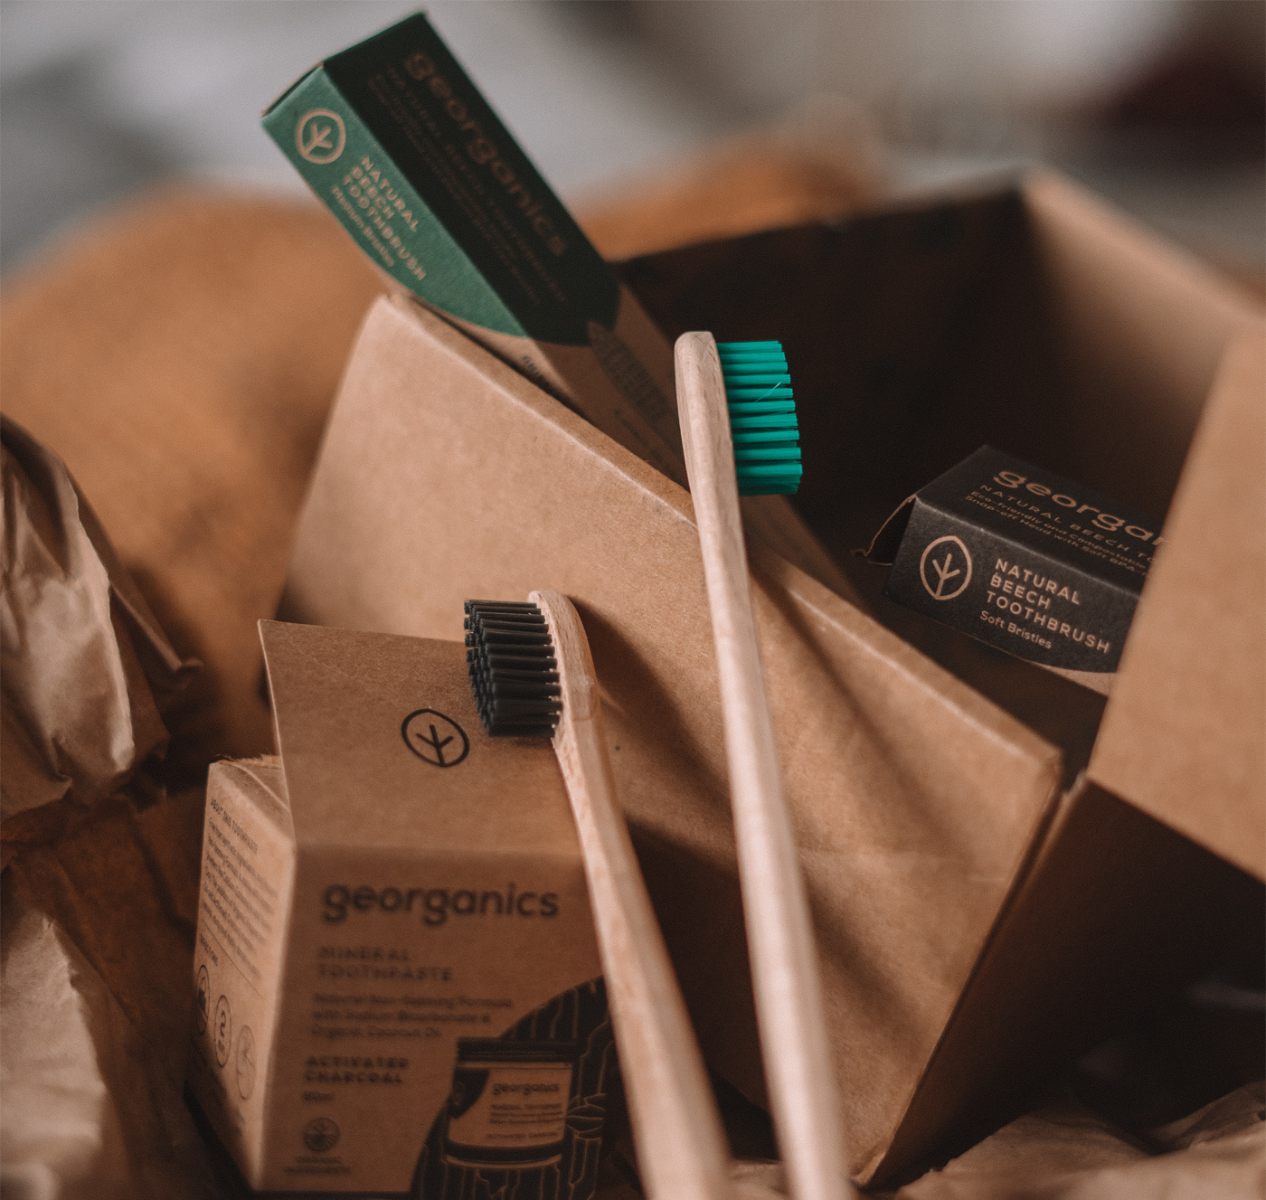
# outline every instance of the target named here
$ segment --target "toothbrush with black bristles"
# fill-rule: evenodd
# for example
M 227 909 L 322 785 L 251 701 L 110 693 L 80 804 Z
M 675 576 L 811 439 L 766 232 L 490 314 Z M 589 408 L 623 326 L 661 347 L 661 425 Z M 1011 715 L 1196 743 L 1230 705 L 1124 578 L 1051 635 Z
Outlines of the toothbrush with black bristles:
M 618 804 L 602 726 L 600 698 L 587 639 L 575 607 L 560 593 L 535 591 L 526 603 L 465 601 L 468 668 L 480 717 L 490 736 L 551 737 L 565 781 L 580 838 L 619 1057 L 627 1093 L 641 1180 L 650 1200 L 728 1200 L 731 1195 L 729 1150 L 703 1061 Z
M 700 542 L 716 649 L 738 862 L 763 1059 L 776 1132 L 793 1200 L 839 1200 L 852 1195 L 841 1133 L 842 1128 L 809 906 L 783 791 L 753 618 L 739 495 L 796 492 L 801 474 L 799 436 L 786 361 L 779 342 L 716 343 L 710 332 L 688 332 L 679 337 L 675 347 L 676 383 L 682 438 Z

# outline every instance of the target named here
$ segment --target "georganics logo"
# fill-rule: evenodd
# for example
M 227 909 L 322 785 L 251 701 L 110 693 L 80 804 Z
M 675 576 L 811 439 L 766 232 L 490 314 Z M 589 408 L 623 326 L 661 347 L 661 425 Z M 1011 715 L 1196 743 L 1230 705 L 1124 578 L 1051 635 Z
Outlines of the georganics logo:
M 338 114 L 326 109 L 317 109 L 307 113 L 300 119 L 296 128 L 296 146 L 303 158 L 317 165 L 326 165 L 338 159 L 346 146 L 346 134 L 343 120 Z
M 947 601 L 959 596 L 967 587 L 972 577 L 972 558 L 966 546 L 956 535 L 946 535 L 929 542 L 920 559 L 920 578 L 925 589 L 934 600 Z
M 351 914 L 376 911 L 389 914 L 400 912 L 417 916 L 428 926 L 444 925 L 450 916 L 487 918 L 491 917 L 552 918 L 559 914 L 559 898 L 557 893 L 519 890 L 513 881 L 503 890 L 450 889 L 445 887 L 422 887 L 334 884 L 326 887 L 322 895 L 323 919 L 328 924 L 342 924 Z
M 484 130 L 448 78 L 440 74 L 434 61 L 424 51 L 416 50 L 403 61 L 406 72 L 428 90 L 451 120 L 462 137 L 467 155 L 477 166 L 484 167 L 509 200 L 518 208 L 551 254 L 559 257 L 567 252 L 568 243 L 545 210 L 551 198 L 547 190 L 544 194 L 532 192 Z

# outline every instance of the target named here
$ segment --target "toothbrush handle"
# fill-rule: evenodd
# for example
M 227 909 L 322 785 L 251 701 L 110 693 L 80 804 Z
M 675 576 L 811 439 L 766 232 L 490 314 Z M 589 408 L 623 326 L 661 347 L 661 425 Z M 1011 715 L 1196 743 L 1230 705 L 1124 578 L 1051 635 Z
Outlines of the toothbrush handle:
M 686 462 L 700 541 L 716 649 L 739 868 L 763 1056 L 777 1134 L 794 1200 L 839 1200 L 852 1194 L 843 1151 L 839 1110 L 809 907 L 781 782 L 754 623 L 726 395 L 717 349 L 711 333 L 683 333 L 676 346 L 677 392 Z
M 643 1184 L 651 1200 L 728 1200 L 731 1194 L 727 1143 L 699 1047 L 656 919 L 616 795 L 602 724 L 600 699 L 587 640 L 576 609 L 564 595 L 546 591 L 529 595 L 547 618 L 553 639 L 563 702 L 554 741 L 579 833 Z

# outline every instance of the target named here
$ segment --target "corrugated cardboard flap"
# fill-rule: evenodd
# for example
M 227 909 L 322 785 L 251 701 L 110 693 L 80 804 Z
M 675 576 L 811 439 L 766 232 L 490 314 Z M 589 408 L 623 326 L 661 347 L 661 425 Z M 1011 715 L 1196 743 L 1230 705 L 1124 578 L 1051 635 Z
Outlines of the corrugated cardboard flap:
M 1266 351 L 1261 333 L 1241 336 L 1227 351 L 1194 440 L 1164 530 L 1164 542 L 1145 586 L 1125 651 L 1117 684 L 1106 710 L 1089 769 L 1091 780 L 1253 875 L 1266 880 L 1266 544 Z
M 493 743 L 480 724 L 459 644 L 367 634 L 266 621 L 260 623 L 286 789 L 291 799 L 296 839 L 301 845 L 395 849 L 403 845 L 443 853 L 526 855 L 565 855 L 579 861 L 579 847 L 555 755 L 547 739 Z

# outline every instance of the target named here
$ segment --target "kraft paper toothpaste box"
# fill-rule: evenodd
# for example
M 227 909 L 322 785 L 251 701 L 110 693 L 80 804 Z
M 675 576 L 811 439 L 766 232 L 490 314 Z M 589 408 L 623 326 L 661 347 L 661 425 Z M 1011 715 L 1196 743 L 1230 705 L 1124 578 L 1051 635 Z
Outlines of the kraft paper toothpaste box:
M 1109 690 L 1147 573 L 1161 539 L 1161 522 L 1085 487 L 986 445 L 907 500 L 882 527 L 866 556 L 873 562 L 893 565 L 884 592 L 892 599 L 1000 649 L 1105 693 Z
M 673 389 L 672 349 L 575 223 L 422 14 L 416 14 L 323 62 L 290 88 L 264 115 L 263 126 L 320 198 L 368 255 L 399 284 L 679 484 L 685 482 Z
M 560 773 L 550 743 L 487 738 L 477 717 L 460 644 L 265 622 L 262 626 L 281 757 L 213 764 L 208 786 L 188 1080 L 196 1104 L 250 1187 L 258 1191 L 390 1195 L 439 1200 L 503 1192 L 540 1200 L 587 1200 L 595 1185 L 607 1108 L 619 1080 L 581 856 Z

